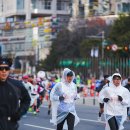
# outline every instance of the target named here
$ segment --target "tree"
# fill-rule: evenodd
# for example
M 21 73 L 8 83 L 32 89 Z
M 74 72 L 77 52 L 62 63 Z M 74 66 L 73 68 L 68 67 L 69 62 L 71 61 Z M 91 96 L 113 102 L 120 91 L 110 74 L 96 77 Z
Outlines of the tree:
M 130 41 L 130 23 L 129 25 L 130 21 L 130 15 L 127 16 L 123 15 L 119 15 L 121 16 L 117 19 L 112 27 L 110 34 L 110 39 L 114 42 L 119 45 L 121 45 L 126 42 Z
M 101 39 L 88 39 L 84 40 L 81 42 L 80 47 L 81 57 L 86 58 L 90 57 L 91 56 L 90 53 L 91 55 L 91 50 L 93 47 L 97 47 L 98 49 L 101 48 L 101 41 L 102 43 Z
M 130 42 L 130 23 L 129 25 L 130 21 L 130 13 L 128 16 L 124 15 L 119 15 L 121 16 L 117 19 L 112 27 L 110 34 L 110 36 L 109 36 L 112 43 L 112 44 L 116 44 L 121 47 L 123 48 L 124 46 L 129 46 Z M 126 51 L 123 49 L 121 50 L 120 50 L 117 52 L 115 53 L 119 56 L 129 56 L 129 51 Z
M 47 57 L 44 63 L 43 62 L 43 66 L 45 69 L 52 70 L 59 67 L 59 61 L 65 59 L 83 58 L 85 58 L 87 55 L 89 58 L 91 48 L 94 46 L 101 46 L 101 38 L 97 39 L 90 39 L 86 37 L 88 36 L 95 35 L 102 31 L 103 30 L 105 30 L 107 26 L 103 19 L 97 19 L 95 22 L 95 18 L 94 20 L 90 20 L 87 25 L 89 25 L 86 27 L 85 21 L 81 22 L 81 20 L 78 22 L 73 24 L 72 26 L 72 30 L 65 29 L 58 33 L 57 38 L 53 41 L 52 46 L 50 52 L 50 53 Z M 86 56 L 86 52 L 88 53 Z M 86 22 L 87 24 L 87 21 Z
M 77 57 L 76 58 L 80 57 L 79 45 L 83 38 L 83 36 L 81 32 L 82 30 L 78 31 L 80 30 L 72 32 L 66 29 L 67 30 L 63 30 L 58 34 L 57 39 L 54 40 L 52 44 L 52 46 L 50 52 L 50 53 L 45 60 L 44 64 L 43 65 L 44 68 L 50 70 L 54 69 L 55 68 L 59 67 L 59 61 L 64 58 L 73 58 Z
M 101 18 L 91 17 L 93 18 L 91 18 L 87 20 L 87 24 L 86 35 L 96 35 L 101 32 L 104 31 L 106 36 L 107 36 L 107 35 L 109 32 L 110 25 L 107 25 L 105 20 L 104 20 Z

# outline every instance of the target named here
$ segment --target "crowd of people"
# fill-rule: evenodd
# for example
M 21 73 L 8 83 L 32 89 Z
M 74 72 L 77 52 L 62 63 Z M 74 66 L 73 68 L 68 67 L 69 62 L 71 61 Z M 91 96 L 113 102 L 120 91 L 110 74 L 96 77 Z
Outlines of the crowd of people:
M 18 122 L 22 116 L 26 117 L 27 113 L 30 112 L 35 115 L 40 112 L 40 107 L 44 102 L 45 97 L 48 97 L 48 115 L 52 115 L 50 122 L 57 126 L 57 130 L 63 130 L 63 128 L 70 130 L 74 130 L 74 126 L 76 126 L 80 120 L 76 112 L 75 105 L 75 101 L 80 98 L 80 92 L 82 92 L 81 85 L 81 79 L 79 75 L 75 75 L 74 71 L 73 71 L 68 68 L 64 68 L 61 79 L 55 75 L 51 75 L 47 77 L 45 71 L 39 71 L 36 75 L 32 75 L 24 74 L 20 79 L 18 76 L 10 75 L 10 68 L 12 64 L 12 59 L 5 57 L 0 57 L 0 97 L 1 95 L 0 102 L 0 130 L 18 130 Z M 122 81 L 122 77 L 119 73 L 115 73 L 112 75 L 104 75 L 104 79 L 98 83 L 96 87 L 96 80 L 93 79 L 91 82 L 90 92 L 95 91 L 99 94 L 98 98 L 99 104 L 99 112 L 98 119 L 100 122 L 103 114 L 106 122 L 106 130 L 124 130 L 123 124 L 129 116 L 130 98 L 130 77 L 124 85 Z

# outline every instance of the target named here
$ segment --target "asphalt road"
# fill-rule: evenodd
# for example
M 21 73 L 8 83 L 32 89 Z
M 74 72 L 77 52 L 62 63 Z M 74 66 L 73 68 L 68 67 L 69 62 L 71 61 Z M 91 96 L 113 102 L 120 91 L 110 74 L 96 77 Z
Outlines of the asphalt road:
M 100 122 L 97 120 L 98 110 L 98 106 L 93 106 L 89 105 L 89 106 L 86 104 L 82 104 L 82 102 L 78 103 L 76 106 L 77 113 L 80 118 L 80 122 L 75 128 L 75 130 L 105 130 L 105 125 L 104 121 Z M 40 113 L 36 115 L 31 114 L 33 113 L 29 113 L 28 112 L 27 117 L 23 118 L 22 119 L 20 122 L 20 129 L 18 130 L 54 130 L 57 128 L 51 124 L 50 121 L 51 116 L 49 115 L 48 117 L 47 112 L 47 107 L 46 105 L 48 104 L 45 104 L 41 109 Z M 123 130 L 130 130 L 130 121 L 126 122 L 124 126 L 125 126 L 125 129 Z

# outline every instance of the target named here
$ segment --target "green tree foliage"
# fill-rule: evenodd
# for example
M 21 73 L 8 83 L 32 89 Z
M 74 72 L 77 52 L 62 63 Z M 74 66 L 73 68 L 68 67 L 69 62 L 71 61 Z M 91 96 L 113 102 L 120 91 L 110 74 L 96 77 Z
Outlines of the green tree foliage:
M 44 62 L 43 67 L 44 68 L 48 70 L 52 70 L 59 67 L 59 64 L 60 60 L 67 59 L 81 58 L 85 58 L 90 56 L 90 52 L 92 47 L 99 47 L 100 49 L 101 43 L 101 37 L 98 38 L 100 39 L 91 38 L 91 39 L 86 36 L 96 35 L 100 32 L 104 30 L 108 30 L 105 28 L 107 27 L 105 22 L 104 21 L 104 20 L 99 19 L 96 19 L 92 20 L 86 21 L 86 23 L 82 24 L 80 22 L 73 26 L 73 30 L 71 30 L 65 29 L 60 32 L 59 33 L 56 39 L 53 41 L 52 46 L 50 52 L 50 53 L 47 57 Z M 87 28 L 86 26 L 87 24 Z
M 101 48 L 101 41 L 102 43 L 101 39 L 85 39 L 87 40 L 83 40 L 80 45 L 80 51 L 81 57 L 85 58 L 90 57 L 91 51 L 92 48 L 96 47 Z
M 57 65 L 59 65 L 59 61 L 64 58 L 73 58 L 77 57 L 76 58 L 80 57 L 79 45 L 83 38 L 83 36 L 81 32 L 81 31 L 70 32 L 69 30 L 63 30 L 58 34 L 57 39 L 54 40 L 52 44 L 52 46 L 50 52 L 50 53 L 45 60 L 44 64 L 43 65 L 44 68 L 48 70 L 51 70 L 60 66 Z
M 112 43 L 112 44 L 116 44 L 120 47 L 122 47 L 122 48 L 122 49 L 117 51 L 116 54 L 118 56 L 124 57 L 129 56 L 129 50 L 127 51 L 126 52 L 123 48 L 124 46 L 129 46 L 130 44 L 130 13 L 129 15 L 125 16 L 127 15 L 119 15 L 121 16 L 117 19 L 112 27 L 111 31 L 110 32 L 110 36 L 109 36 Z
M 112 27 L 110 34 L 110 39 L 115 43 L 118 45 L 121 45 L 126 43 L 130 41 L 130 15 L 127 16 L 123 15 L 119 15 L 121 16 L 117 19 Z

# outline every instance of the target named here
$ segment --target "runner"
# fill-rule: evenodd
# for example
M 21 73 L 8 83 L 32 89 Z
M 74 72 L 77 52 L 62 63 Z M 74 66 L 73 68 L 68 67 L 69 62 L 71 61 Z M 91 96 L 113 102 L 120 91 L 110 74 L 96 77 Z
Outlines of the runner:
M 32 81 L 33 85 L 32 83 L 33 87 L 31 91 L 31 105 L 33 109 L 33 114 L 36 115 L 38 111 L 37 110 L 37 101 L 39 97 L 38 88 L 37 81 L 35 79 Z
M 96 87 L 96 90 L 99 94 L 100 92 L 107 83 L 109 86 L 108 82 L 109 84 L 109 80 L 107 78 L 110 76 L 108 75 L 104 75 L 104 80 L 101 81 L 101 83 L 97 89 Z M 99 103 L 99 108 L 98 121 L 101 121 L 101 117 L 104 111 L 104 103 Z
M 124 87 L 128 89 L 129 93 L 130 91 L 130 76 L 128 79 L 128 82 Z M 130 106 L 130 101 L 129 104 L 127 108 L 127 120 L 130 120 L 129 110 Z
M 49 96 L 48 103 L 48 115 L 50 115 L 51 109 L 51 104 L 50 95 L 51 91 L 55 85 L 56 84 L 55 81 L 55 77 L 49 77 L 51 78 L 48 84 L 47 88 Z
M 30 96 L 31 99 L 31 94 L 32 84 L 29 82 L 28 81 L 29 78 L 28 75 L 24 75 L 22 78 L 22 82 L 28 92 Z
M 99 95 L 99 101 L 103 103 L 104 103 L 104 111 L 106 123 L 106 130 L 123 130 L 124 116 L 125 116 L 126 106 L 128 105 L 130 98 L 129 91 L 121 85 L 121 75 L 119 73 L 115 73 L 112 75 L 112 79 L 110 83 L 110 86 L 103 89 L 101 91 Z
M 39 71 L 37 74 L 37 78 L 41 79 L 39 80 L 38 84 L 42 89 L 43 90 L 39 93 L 40 95 L 40 100 L 38 101 L 38 105 L 39 107 L 42 103 L 43 104 L 44 99 L 46 94 L 46 89 L 48 82 L 46 79 L 46 75 L 44 71 Z
M 63 74 L 62 81 L 56 84 L 53 88 L 51 92 L 51 99 L 52 103 L 56 103 L 54 107 L 54 104 L 53 104 L 52 109 L 52 118 L 51 122 L 57 125 L 57 130 L 63 130 L 64 123 L 67 121 L 68 130 L 74 130 L 74 126 L 79 122 L 79 119 L 76 113 L 75 107 L 75 103 L 74 102 L 77 98 L 77 90 L 75 84 L 74 85 L 73 80 L 75 76 L 74 72 L 67 68 L 65 68 Z
M 81 80 L 80 75 L 77 75 L 75 79 L 74 80 L 75 84 L 76 82 L 77 91 L 78 93 L 82 92 L 80 90 L 81 84 Z

